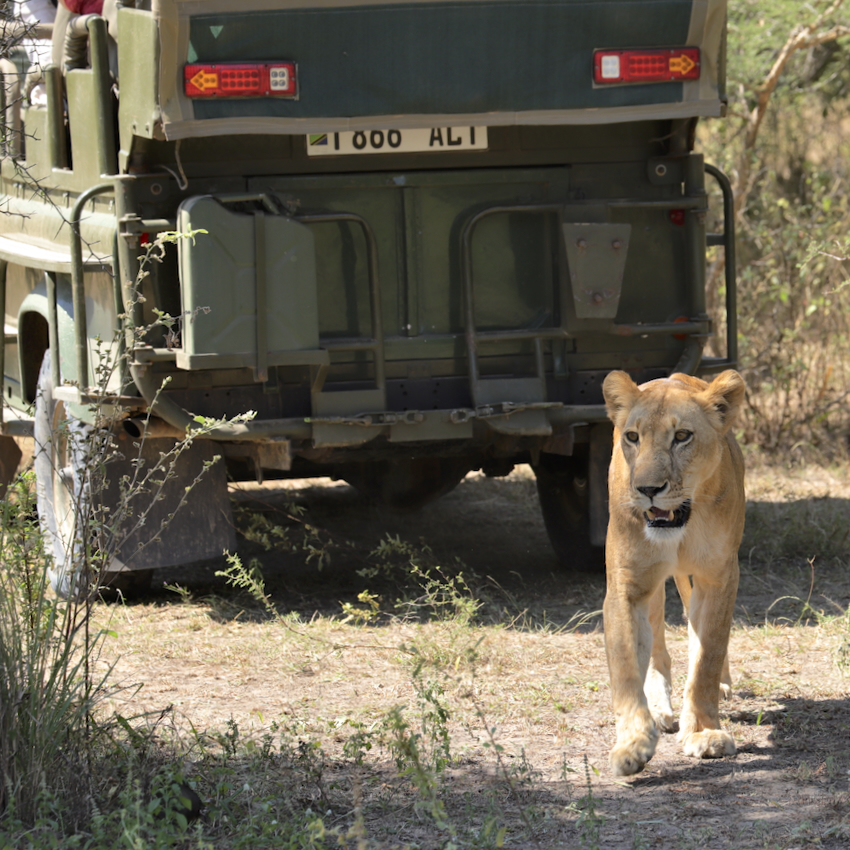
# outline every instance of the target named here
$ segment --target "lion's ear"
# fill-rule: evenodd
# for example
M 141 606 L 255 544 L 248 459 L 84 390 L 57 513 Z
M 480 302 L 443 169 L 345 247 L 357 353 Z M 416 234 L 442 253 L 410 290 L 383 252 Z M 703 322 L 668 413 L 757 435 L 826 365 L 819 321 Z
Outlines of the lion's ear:
M 718 375 L 704 391 L 697 396 L 718 431 L 725 434 L 736 420 L 744 400 L 746 389 L 744 381 L 735 370 L 726 370 Z
M 603 393 L 609 418 L 619 428 L 626 415 L 633 405 L 635 400 L 640 394 L 640 390 L 628 374 L 622 371 L 613 371 L 607 375 L 603 383 Z

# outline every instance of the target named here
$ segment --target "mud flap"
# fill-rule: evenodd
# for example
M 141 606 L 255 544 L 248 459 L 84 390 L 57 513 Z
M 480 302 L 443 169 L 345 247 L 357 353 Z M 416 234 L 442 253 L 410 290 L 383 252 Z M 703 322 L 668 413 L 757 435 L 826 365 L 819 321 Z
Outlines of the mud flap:
M 113 572 L 167 567 L 221 556 L 224 550 L 234 550 L 236 543 L 231 506 L 228 494 L 225 465 L 221 459 L 213 462 L 216 455 L 215 445 L 206 440 L 197 440 L 177 456 L 167 475 L 157 469 L 145 486 L 122 499 L 120 479 L 124 476 L 141 478 L 159 462 L 161 454 L 173 449 L 175 441 L 169 438 L 146 439 L 144 443 L 125 434 L 116 435 L 117 455 L 105 465 L 106 485 L 99 501 L 101 508 L 109 508 L 102 516 L 115 519 L 119 526 L 115 547 L 110 554 L 109 571 Z M 142 471 L 135 473 L 137 463 Z

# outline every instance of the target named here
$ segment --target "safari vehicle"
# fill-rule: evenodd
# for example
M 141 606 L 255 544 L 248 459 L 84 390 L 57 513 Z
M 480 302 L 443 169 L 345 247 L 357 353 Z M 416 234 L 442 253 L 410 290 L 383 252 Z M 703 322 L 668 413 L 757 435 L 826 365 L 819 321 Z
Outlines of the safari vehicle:
M 35 428 L 41 522 L 53 544 L 56 588 L 67 593 L 83 501 L 86 463 L 68 433 L 109 433 L 119 447 L 110 481 L 206 422 L 163 486 L 149 529 L 185 502 L 175 520 L 146 542 L 138 529 L 111 552 L 110 570 L 146 580 L 152 569 L 219 554 L 233 543 L 227 478 L 336 476 L 397 509 L 412 509 L 452 489 L 471 469 L 504 476 L 519 462 L 533 465 L 548 533 L 565 566 L 579 568 L 604 540 L 610 431 L 602 402 L 601 381 L 611 369 L 625 369 L 638 380 L 724 368 L 735 363 L 734 265 L 728 180 L 693 151 L 696 122 L 723 113 L 725 0 L 454 0 L 105 0 L 103 15 L 56 20 L 44 105 L 7 100 L 0 253 L 5 321 L 3 363 L 6 436 Z M 727 358 L 706 359 L 701 354 L 712 329 L 705 302 L 706 247 L 714 242 L 726 249 Z M 706 174 L 720 185 L 727 213 L 724 233 L 706 234 Z M 121 363 L 104 382 L 106 355 Z M 185 489 L 209 465 L 203 485 Z M 118 498 L 113 484 L 97 504 Z

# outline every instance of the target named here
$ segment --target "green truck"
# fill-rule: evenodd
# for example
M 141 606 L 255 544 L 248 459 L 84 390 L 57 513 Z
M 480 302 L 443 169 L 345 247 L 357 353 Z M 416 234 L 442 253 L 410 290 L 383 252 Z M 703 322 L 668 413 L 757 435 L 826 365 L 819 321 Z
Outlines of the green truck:
M 52 60 L 41 72 L 3 60 L 0 282 L 5 315 L 2 467 L 14 466 L 14 434 L 35 433 L 39 516 L 54 556 L 53 585 L 67 595 L 78 578 L 78 551 L 92 543 L 87 518 L 96 508 L 129 523 L 127 533 L 111 535 L 104 569 L 125 583 L 142 585 L 156 569 L 217 555 L 235 543 L 226 482 L 251 478 L 334 476 L 397 509 L 413 509 L 453 488 L 471 469 L 504 476 L 519 462 L 533 465 L 549 537 L 566 568 L 585 568 L 604 541 L 610 436 L 600 384 L 611 369 L 625 369 L 638 380 L 735 366 L 734 244 L 729 182 L 693 150 L 696 123 L 724 111 L 725 0 L 105 0 L 101 15 L 73 15 L 61 8 L 51 28 Z M 726 357 L 702 356 L 713 325 L 706 311 L 706 250 L 713 243 L 726 252 Z M 152 497 L 149 488 L 121 513 L 127 480 L 198 428 Z M 91 492 L 91 456 L 79 447 L 106 437 L 113 447 L 99 494 Z M 722 199 L 723 232 L 707 233 L 707 174 Z

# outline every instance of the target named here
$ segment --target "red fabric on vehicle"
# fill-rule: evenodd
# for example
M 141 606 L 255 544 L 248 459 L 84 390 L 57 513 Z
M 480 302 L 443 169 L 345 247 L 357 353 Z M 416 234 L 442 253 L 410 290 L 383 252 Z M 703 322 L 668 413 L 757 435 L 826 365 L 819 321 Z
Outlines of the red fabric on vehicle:
M 72 12 L 79 14 L 102 14 L 103 0 L 61 0 L 62 4 L 68 8 Z

